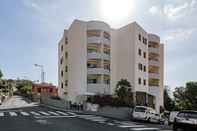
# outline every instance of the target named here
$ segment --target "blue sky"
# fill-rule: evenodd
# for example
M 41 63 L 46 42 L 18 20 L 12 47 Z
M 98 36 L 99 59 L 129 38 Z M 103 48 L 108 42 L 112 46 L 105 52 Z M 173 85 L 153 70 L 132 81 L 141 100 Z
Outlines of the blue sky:
M 169 85 L 172 87 L 183 85 L 186 81 L 197 80 L 197 42 L 197 0 L 119 0 L 13 0 L 0 0 L 0 68 L 3 72 L 5 78 L 26 78 L 34 80 L 40 79 L 39 69 L 32 66 L 36 63 L 45 65 L 46 76 L 46 80 L 55 84 L 57 84 L 57 44 L 62 35 L 64 28 L 68 28 L 71 23 L 74 19 L 89 20 L 102 20 L 110 24 L 114 28 L 118 28 L 131 22 L 136 21 L 148 32 L 158 34 L 165 45 L 165 85 Z

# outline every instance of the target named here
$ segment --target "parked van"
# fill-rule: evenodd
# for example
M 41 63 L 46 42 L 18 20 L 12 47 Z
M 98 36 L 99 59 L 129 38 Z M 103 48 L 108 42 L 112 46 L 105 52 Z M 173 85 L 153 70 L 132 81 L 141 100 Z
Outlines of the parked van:
M 133 110 L 132 115 L 132 119 L 135 120 L 140 120 L 152 122 L 155 121 L 159 122 L 159 117 L 156 116 L 159 116 L 155 114 L 157 114 L 155 110 L 152 108 L 144 106 L 136 106 Z

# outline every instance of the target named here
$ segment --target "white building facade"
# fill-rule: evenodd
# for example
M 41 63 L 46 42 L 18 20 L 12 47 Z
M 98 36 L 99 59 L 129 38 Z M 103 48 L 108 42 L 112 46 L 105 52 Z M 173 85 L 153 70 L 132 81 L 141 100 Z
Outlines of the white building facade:
M 87 95 L 102 94 L 114 94 L 114 92 L 117 82 L 122 79 L 127 79 L 132 85 L 131 89 L 134 94 L 134 99 L 137 105 L 150 105 L 154 107 L 159 111 L 159 107 L 163 105 L 163 47 L 160 43 L 159 37 L 153 34 L 149 34 L 135 22 L 118 29 L 113 29 L 106 23 L 99 21 L 91 21 L 87 22 L 83 21 L 75 20 L 68 30 L 64 30 L 64 34 L 58 45 L 58 72 L 59 96 L 69 101 L 76 102 L 80 102 L 84 101 Z M 158 61 L 154 62 L 150 58 L 150 53 L 154 53 L 155 50 L 158 55 Z M 151 68 L 153 64 L 157 64 L 158 68 L 158 72 L 152 73 L 149 72 L 149 68 Z M 150 87 L 148 82 L 155 81 L 149 78 L 156 78 L 157 84 L 152 84 Z M 148 45 L 152 43 L 159 45 L 158 47 L 153 49 Z

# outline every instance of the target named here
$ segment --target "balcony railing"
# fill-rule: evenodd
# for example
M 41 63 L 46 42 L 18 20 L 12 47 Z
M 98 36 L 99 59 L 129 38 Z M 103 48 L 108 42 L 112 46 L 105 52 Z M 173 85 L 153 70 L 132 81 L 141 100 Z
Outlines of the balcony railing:
M 110 71 L 106 69 L 102 68 L 88 68 L 88 74 L 104 74 L 109 75 Z
M 108 84 L 87 84 L 87 91 L 89 92 L 103 94 L 109 94 L 110 92 L 110 85 Z

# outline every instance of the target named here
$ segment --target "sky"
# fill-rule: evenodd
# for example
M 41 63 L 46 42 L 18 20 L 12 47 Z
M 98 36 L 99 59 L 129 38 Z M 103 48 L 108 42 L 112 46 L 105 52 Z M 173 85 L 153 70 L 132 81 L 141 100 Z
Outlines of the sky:
M 173 88 L 177 86 L 183 86 L 188 81 L 197 80 L 197 23 L 197 0 L 0 0 L 0 68 L 4 74 L 4 78 L 10 78 L 14 79 L 19 78 L 23 79 L 40 80 L 40 70 L 33 65 L 38 64 L 44 65 L 44 69 L 46 73 L 46 80 L 56 85 L 58 80 L 58 53 L 57 55 L 58 41 L 61 39 L 64 29 L 69 27 L 73 20 L 77 19 L 86 21 L 91 20 L 99 20 L 107 22 L 112 28 L 118 28 L 134 21 L 138 23 L 148 32 L 156 34 L 160 36 L 161 42 L 165 44 L 165 66 L 164 64 L 165 75 L 164 84 Z

